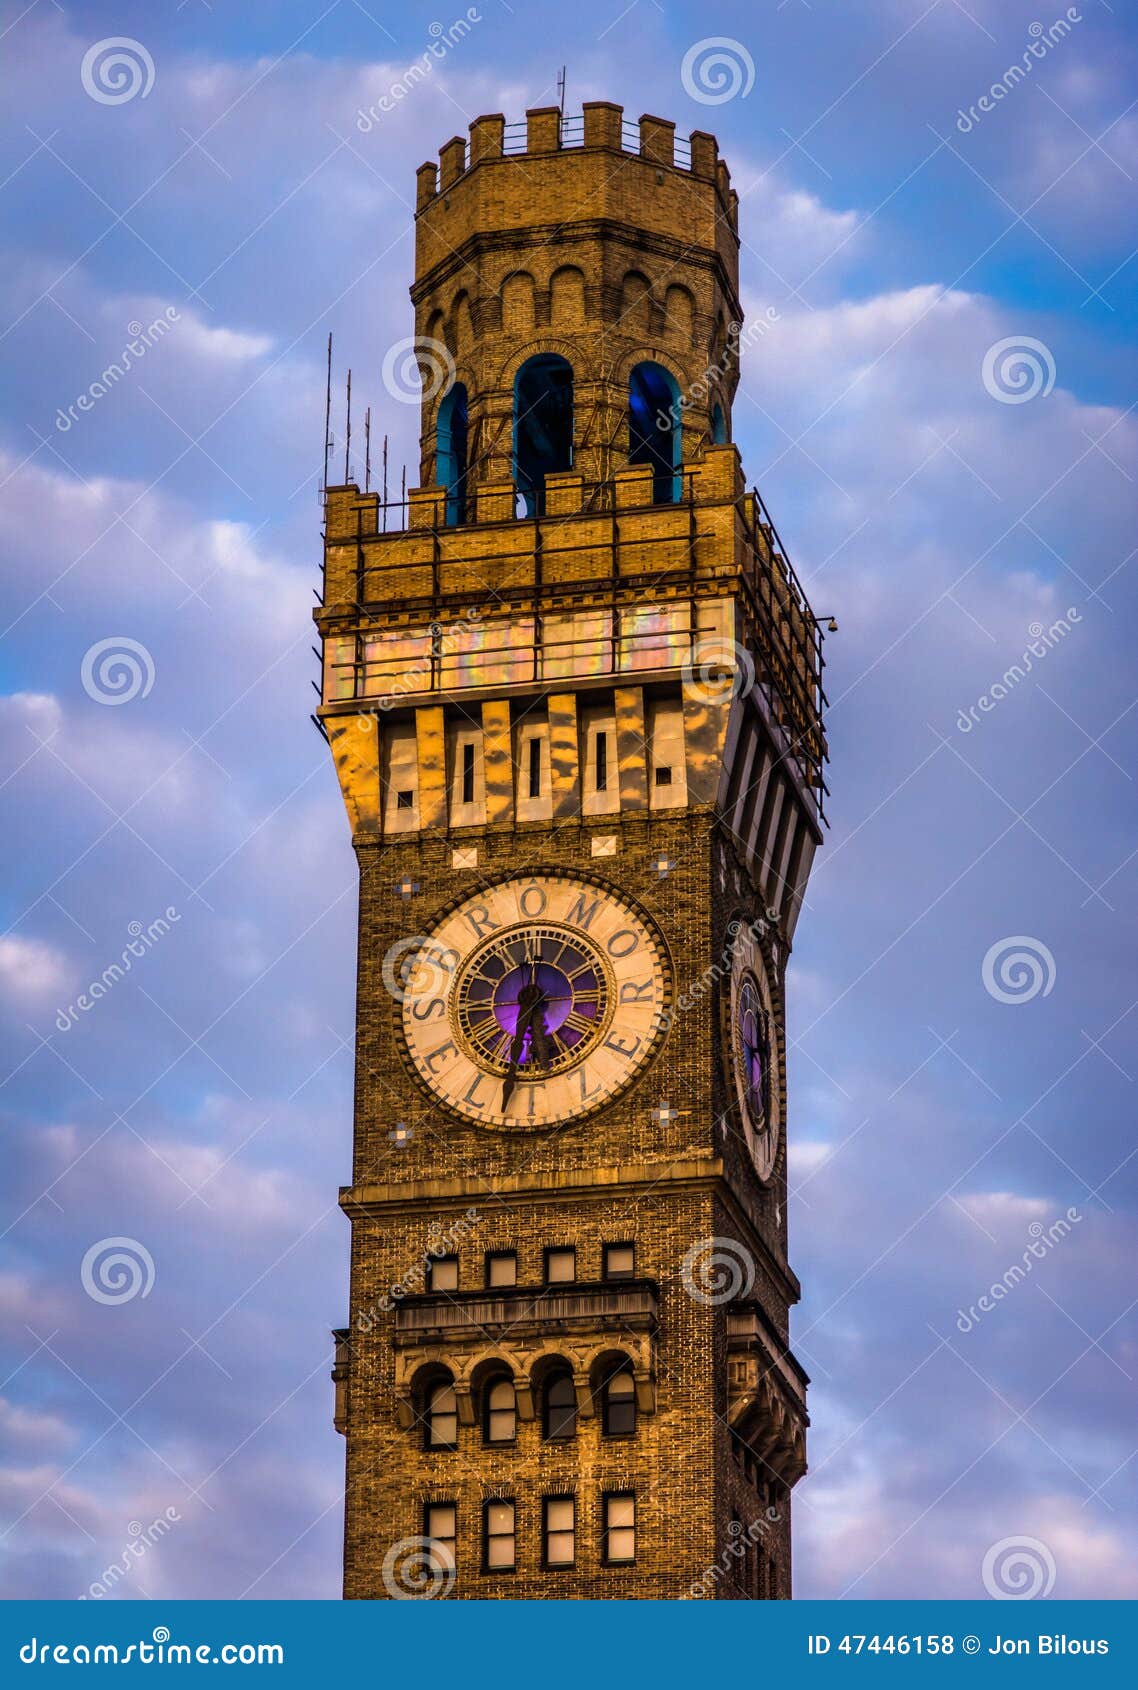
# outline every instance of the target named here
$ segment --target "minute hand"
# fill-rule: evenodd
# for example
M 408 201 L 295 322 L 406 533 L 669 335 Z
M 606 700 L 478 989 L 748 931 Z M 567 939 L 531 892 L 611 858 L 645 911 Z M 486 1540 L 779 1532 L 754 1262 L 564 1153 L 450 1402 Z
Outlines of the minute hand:
M 520 1014 L 514 1037 L 511 1043 L 509 1066 L 503 1081 L 502 1102 L 503 1111 L 507 1107 L 516 1083 L 516 1079 L 527 1031 L 531 1034 L 531 1041 L 535 1043 L 539 1033 L 544 1055 L 545 1040 L 543 1018 L 540 1013 L 545 998 L 543 993 Z M 535 1017 L 537 1021 L 537 1030 L 535 1031 Z

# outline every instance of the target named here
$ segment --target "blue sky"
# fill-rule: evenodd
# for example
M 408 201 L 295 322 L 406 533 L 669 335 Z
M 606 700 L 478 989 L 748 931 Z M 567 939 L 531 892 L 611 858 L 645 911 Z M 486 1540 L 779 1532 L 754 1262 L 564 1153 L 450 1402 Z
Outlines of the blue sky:
M 469 34 L 393 114 L 364 135 L 355 120 L 425 49 L 444 10 L 355 4 L 37 4 L 3 7 L 8 85 L 0 194 L 8 258 L 0 288 L 4 352 L 0 777 L 5 783 L 0 1091 L 5 1171 L 0 1269 L 0 1585 L 9 1596 L 78 1596 L 159 1515 L 178 1519 L 116 1589 L 121 1596 L 337 1595 L 343 1449 L 331 1426 L 328 1329 L 346 1317 L 347 1229 L 334 1200 L 349 1167 L 355 878 L 344 815 L 326 750 L 310 724 L 324 345 L 329 329 L 398 465 L 415 456 L 416 413 L 382 391 L 382 354 L 408 332 L 414 168 L 477 114 L 549 103 L 564 62 L 570 110 L 599 97 L 716 132 L 741 196 L 743 302 L 779 318 L 746 359 L 733 433 L 818 608 L 841 622 L 828 646 L 834 824 L 815 870 L 790 972 L 792 1257 L 804 1286 L 795 1344 L 813 1379 L 811 1472 L 795 1495 L 800 1596 L 979 1596 L 985 1553 L 1007 1538 L 1032 1538 L 1060 1597 L 1135 1595 L 1134 1063 L 1134 619 L 1136 50 L 1125 7 L 1084 0 L 1068 32 L 966 133 L 958 121 L 1066 8 L 1003 0 L 524 7 L 483 0 Z M 756 68 L 752 92 L 708 107 L 681 85 L 683 54 L 710 34 L 738 41 Z M 102 1306 L 81 1285 L 87 1249 L 119 1235 L 143 1243 L 155 1266 L 150 1294 Z M 112 35 L 141 41 L 156 69 L 147 95 L 105 105 L 83 88 L 83 54 Z M 144 647 L 150 690 L 110 707 L 83 688 L 84 654 L 112 637 Z M 67 410 L 137 331 L 171 309 L 177 315 L 125 380 L 64 428 Z M 168 926 L 107 996 L 60 1031 L 60 1011 L 159 916 Z M 1072 1209 L 1079 1217 L 968 1333 L 957 1318 Z M 992 347 L 1029 341 L 1041 391 L 1025 401 L 982 373 Z M 992 974 L 1012 938 L 1038 959 L 1040 990 Z M 993 684 L 1060 620 L 1064 628 L 990 710 Z

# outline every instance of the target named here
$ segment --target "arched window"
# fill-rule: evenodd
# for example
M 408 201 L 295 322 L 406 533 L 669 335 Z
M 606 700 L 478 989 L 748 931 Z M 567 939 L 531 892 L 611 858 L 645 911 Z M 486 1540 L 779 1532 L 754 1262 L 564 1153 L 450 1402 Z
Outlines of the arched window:
M 428 1388 L 426 1397 L 425 1442 L 427 1448 L 453 1448 L 457 1446 L 457 1399 L 453 1383 L 448 1377 L 434 1381 Z
M 725 418 L 723 410 L 720 404 L 716 403 L 713 407 L 711 417 L 711 440 L 713 445 L 727 444 L 727 435 Z
M 513 1381 L 505 1376 L 499 1376 L 491 1381 L 484 1390 L 483 1405 L 483 1436 L 486 1443 L 512 1443 L 516 1435 L 516 1396 Z
M 573 457 L 573 371 L 568 362 L 558 354 L 537 354 L 524 363 L 515 378 L 514 430 L 514 477 L 527 516 L 539 515 L 543 511 L 545 476 L 570 470 Z
M 650 464 L 653 469 L 653 503 L 673 503 L 679 499 L 681 478 L 682 422 L 679 389 L 673 377 L 663 366 L 653 362 L 644 362 L 635 366 L 630 377 L 629 400 L 629 460 L 631 464 Z
M 558 1369 L 547 1377 L 543 1398 L 543 1437 L 552 1440 L 572 1438 L 576 1435 L 576 1392 L 571 1373 L 566 1369 Z
M 634 1435 L 636 1430 L 636 1407 L 634 1379 L 630 1371 L 623 1367 L 610 1374 L 603 1387 L 602 1396 L 602 1423 L 604 1435 L 608 1437 L 625 1437 Z
M 466 386 L 456 382 L 447 393 L 440 404 L 437 423 L 437 480 L 446 490 L 446 524 L 451 527 L 466 520 L 466 481 L 468 469 L 468 402 Z

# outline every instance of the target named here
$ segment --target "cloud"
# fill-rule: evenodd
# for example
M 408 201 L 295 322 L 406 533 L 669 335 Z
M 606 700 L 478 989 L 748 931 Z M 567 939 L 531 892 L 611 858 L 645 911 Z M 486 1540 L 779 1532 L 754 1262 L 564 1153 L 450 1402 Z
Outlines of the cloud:
M 37 940 L 9 934 L 0 938 L 0 991 L 12 1004 L 38 1004 L 66 989 L 74 974 L 73 966 L 65 956 L 51 946 Z

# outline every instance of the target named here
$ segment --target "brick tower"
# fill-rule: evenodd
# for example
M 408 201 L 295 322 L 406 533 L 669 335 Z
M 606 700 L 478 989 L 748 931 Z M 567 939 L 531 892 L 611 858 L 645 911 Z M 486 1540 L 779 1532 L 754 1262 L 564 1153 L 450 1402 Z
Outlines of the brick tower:
M 321 720 L 341 782 L 360 870 L 354 1177 L 340 1198 L 352 1228 L 350 1321 L 336 1336 L 336 1423 L 347 1439 L 345 1596 L 783 1598 L 790 1596 L 790 1490 L 805 1468 L 805 1377 L 788 1349 L 788 1312 L 799 1291 L 787 1261 L 783 986 L 786 961 L 822 821 L 821 634 L 757 493 L 746 491 L 730 427 L 739 351 L 737 200 L 710 134 L 676 145 L 673 124 L 596 102 L 577 120 L 538 108 L 518 127 L 484 116 L 418 172 L 414 352 L 423 385 L 420 485 L 397 507 L 352 484 L 326 487 Z

